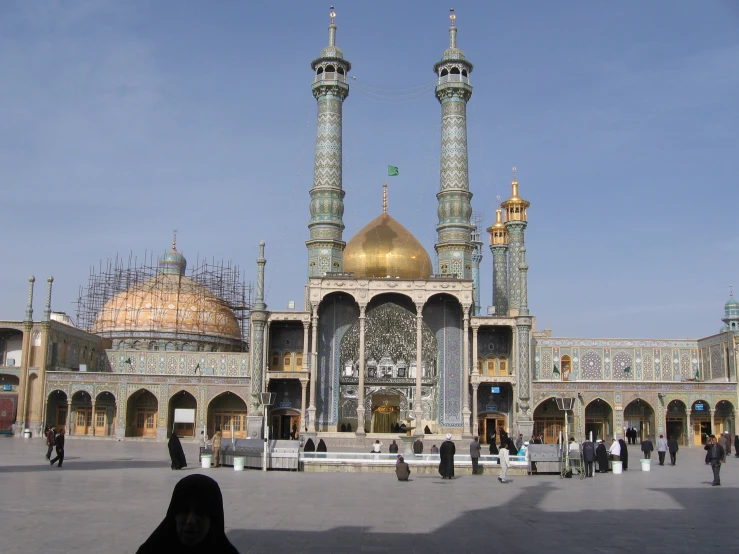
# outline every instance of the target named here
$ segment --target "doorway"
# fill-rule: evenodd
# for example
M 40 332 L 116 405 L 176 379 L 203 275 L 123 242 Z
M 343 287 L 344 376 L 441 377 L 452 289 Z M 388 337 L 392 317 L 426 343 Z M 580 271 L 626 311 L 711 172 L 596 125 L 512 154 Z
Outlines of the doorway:
M 668 439 L 673 438 L 678 441 L 678 444 L 684 444 L 684 437 L 685 419 L 682 417 L 667 417 L 666 422 L 666 430 Z
M 75 414 L 75 424 L 74 433 L 78 435 L 88 435 L 92 427 L 92 408 L 77 408 Z
M 301 419 L 300 415 L 288 413 L 282 413 L 274 414 L 271 415 L 271 425 L 270 434 L 272 439 L 277 440 L 295 440 L 299 437 L 300 431 L 300 425 Z
M 491 444 L 494 440 L 497 444 L 500 440 L 500 431 L 501 429 L 508 432 L 507 425 L 507 417 L 499 414 L 490 414 L 492 415 L 483 416 L 478 418 L 478 432 L 481 444 Z
M 711 422 L 709 418 L 693 418 L 693 445 L 698 446 L 705 445 L 708 438 L 712 433 Z

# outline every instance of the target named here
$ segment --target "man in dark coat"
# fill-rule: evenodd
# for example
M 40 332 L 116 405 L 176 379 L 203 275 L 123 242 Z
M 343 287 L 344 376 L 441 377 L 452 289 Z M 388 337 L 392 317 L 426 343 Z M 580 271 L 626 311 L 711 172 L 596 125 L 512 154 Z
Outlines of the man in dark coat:
M 713 479 L 712 486 L 720 486 L 720 470 L 721 466 L 725 461 L 726 453 L 722 446 L 718 444 L 715 436 L 711 435 L 708 442 L 704 448 L 707 452 L 707 458 L 712 468 L 713 474 Z
M 171 436 L 168 442 L 168 448 L 171 460 L 171 469 L 178 470 L 187 466 L 184 452 L 180 441 L 175 432 L 172 432 Z
M 398 446 L 395 440 L 394 439 L 388 449 L 389 453 L 398 453 Z
M 671 465 L 673 466 L 676 465 L 676 455 L 679 449 L 678 442 L 672 435 L 668 441 L 668 450 L 670 454 Z
M 599 439 L 598 442 L 595 453 L 598 464 L 598 473 L 608 473 L 608 451 L 603 441 Z
M 651 454 L 654 448 L 652 441 L 648 437 L 641 443 L 641 450 L 644 454 L 644 459 L 651 459 Z
M 624 471 L 628 469 L 628 452 L 627 443 L 623 439 L 619 439 L 619 443 L 621 448 L 620 457 L 623 464 L 622 468 Z
M 413 451 L 415 455 L 421 455 L 423 452 L 423 443 L 420 438 L 418 438 L 414 441 L 413 446 Z
M 58 467 L 61 468 L 63 464 L 64 457 L 65 435 L 65 430 L 63 427 L 58 434 L 55 439 L 56 457 L 50 460 L 50 465 L 53 466 L 58 460 Z
M 734 445 L 735 449 L 735 457 L 738 458 L 739 458 L 739 435 L 735 435 Z
M 481 449 L 479 441 L 479 437 L 475 436 L 470 444 L 470 455 L 472 463 L 472 474 L 474 475 L 478 474 L 478 465 Z
M 595 449 L 594 445 L 591 441 L 587 439 L 582 443 L 582 453 L 584 465 L 585 477 L 593 477 L 593 467 L 595 459 Z
M 399 455 L 396 462 L 396 468 L 395 470 L 398 481 L 408 481 L 411 472 L 408 463 L 404 461 L 403 455 Z
M 454 457 L 456 450 L 454 443 L 453 444 L 451 434 L 447 434 L 446 439 L 442 444 L 439 451 L 440 457 L 439 472 L 443 479 L 452 479 L 454 476 Z

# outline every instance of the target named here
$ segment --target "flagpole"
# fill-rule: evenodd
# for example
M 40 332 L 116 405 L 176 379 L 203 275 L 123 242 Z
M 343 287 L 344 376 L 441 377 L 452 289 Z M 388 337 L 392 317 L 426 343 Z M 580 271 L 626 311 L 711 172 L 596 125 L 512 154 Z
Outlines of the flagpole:
M 387 214 L 387 187 L 388 187 L 387 183 L 383 183 L 383 214 Z

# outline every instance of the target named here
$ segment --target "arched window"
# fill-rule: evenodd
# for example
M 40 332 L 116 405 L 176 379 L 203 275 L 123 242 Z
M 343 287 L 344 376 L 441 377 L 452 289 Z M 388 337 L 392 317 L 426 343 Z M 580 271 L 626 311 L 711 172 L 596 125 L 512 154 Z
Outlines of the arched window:
M 337 72 L 338 73 L 341 75 L 344 75 L 345 73 L 343 68 L 342 67 L 338 67 Z
M 480 374 L 484 374 L 484 362 L 483 357 L 479 356 L 477 359 L 477 369 Z
M 155 341 L 150 341 L 148 345 L 148 349 L 152 351 L 157 351 L 159 350 L 159 346 L 157 342 Z
M 282 357 L 283 361 L 282 369 L 285 371 L 289 371 L 292 370 L 292 353 L 288 352 L 285 352 Z
M 276 351 L 275 350 L 272 354 L 271 359 L 271 369 L 276 371 L 280 369 L 280 353 Z
M 491 376 L 496 374 L 496 362 L 495 358 L 491 356 L 487 360 L 486 364 L 487 368 L 486 374 Z
M 324 70 L 323 67 L 318 67 L 317 71 L 317 75 L 321 75 L 322 74 Z
M 505 376 L 509 375 L 508 365 L 508 361 L 506 356 L 500 356 L 498 359 L 498 375 Z
M 561 362 L 560 375 L 562 381 L 568 381 L 572 370 L 571 359 L 569 355 L 563 355 L 561 358 Z
M 459 75 L 460 73 L 460 72 L 459 68 L 455 67 L 454 67 L 450 70 L 450 74 L 455 75 Z
M 446 76 L 448 75 L 448 71 L 447 69 L 443 69 L 441 72 L 440 76 Z
M 463 77 L 467 77 L 468 75 L 468 74 L 467 70 L 463 69 L 462 72 L 461 71 Z
M 297 352 L 295 358 L 295 369 L 298 370 L 302 370 L 303 362 L 303 353 L 301 352 Z
M 326 66 L 325 70 L 327 73 L 336 71 L 335 70 L 335 68 L 333 65 L 330 65 Z

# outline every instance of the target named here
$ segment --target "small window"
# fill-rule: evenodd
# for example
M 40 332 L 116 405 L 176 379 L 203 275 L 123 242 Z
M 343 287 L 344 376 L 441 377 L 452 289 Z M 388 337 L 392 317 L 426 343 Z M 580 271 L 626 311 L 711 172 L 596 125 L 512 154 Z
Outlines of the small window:
M 465 70 L 463 69 L 461 73 L 462 73 L 462 76 L 467 77 L 468 75 L 467 70 Z
M 317 75 L 321 75 L 322 74 L 324 70 L 323 67 L 319 67 L 317 70 Z
M 450 74 L 455 75 L 461 74 L 459 68 L 455 67 L 454 67 L 450 70 Z
M 443 69 L 440 75 L 442 76 L 446 76 L 448 75 L 448 71 L 447 69 Z
M 288 371 L 292 369 L 292 354 L 288 352 L 283 355 L 283 370 Z
M 303 361 L 303 357 L 302 353 L 297 353 L 296 355 L 295 362 L 295 366 L 296 370 L 302 370 Z
M 341 67 L 340 66 L 337 70 L 337 71 L 340 75 L 344 75 L 345 73 L 343 68 Z
M 272 359 L 271 364 L 273 370 L 279 370 L 279 364 L 280 356 L 278 352 L 274 352 L 272 355 Z
M 332 72 L 336 71 L 335 70 L 334 66 L 330 65 L 328 65 L 325 70 L 327 73 Z

